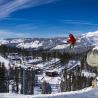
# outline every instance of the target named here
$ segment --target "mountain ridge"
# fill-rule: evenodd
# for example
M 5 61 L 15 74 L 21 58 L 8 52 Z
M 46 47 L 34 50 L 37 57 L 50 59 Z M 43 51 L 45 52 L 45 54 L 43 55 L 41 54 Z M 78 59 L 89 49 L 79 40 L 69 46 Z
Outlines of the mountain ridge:
M 52 49 L 61 49 L 66 48 L 68 47 L 66 43 L 67 43 L 67 37 L 54 37 L 50 38 L 11 38 L 0 40 L 0 45 L 8 45 L 12 46 L 10 45 L 20 48 L 29 49 L 27 48 L 38 49 L 49 49 L 47 48 Z M 94 31 L 96 32 L 90 32 L 80 35 L 77 37 L 76 38 L 78 39 L 76 44 L 76 48 L 77 47 L 84 46 L 82 47 L 89 46 L 94 46 L 98 45 L 97 40 L 98 42 L 98 31 Z

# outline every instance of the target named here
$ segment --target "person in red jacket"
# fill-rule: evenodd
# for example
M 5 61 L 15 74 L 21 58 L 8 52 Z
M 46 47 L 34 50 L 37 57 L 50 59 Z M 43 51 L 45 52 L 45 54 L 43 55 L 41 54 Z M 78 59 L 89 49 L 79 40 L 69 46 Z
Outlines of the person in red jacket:
M 69 37 L 67 42 L 70 44 L 70 48 L 72 48 L 73 46 L 73 49 L 76 42 L 76 39 L 73 34 L 69 34 Z

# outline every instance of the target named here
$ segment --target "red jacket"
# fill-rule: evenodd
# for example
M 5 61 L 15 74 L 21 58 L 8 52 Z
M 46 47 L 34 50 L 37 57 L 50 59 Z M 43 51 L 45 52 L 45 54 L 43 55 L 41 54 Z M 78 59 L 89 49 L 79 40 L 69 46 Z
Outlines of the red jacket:
M 74 36 L 71 34 L 70 33 L 68 40 L 69 43 L 71 44 L 75 44 L 76 40 Z

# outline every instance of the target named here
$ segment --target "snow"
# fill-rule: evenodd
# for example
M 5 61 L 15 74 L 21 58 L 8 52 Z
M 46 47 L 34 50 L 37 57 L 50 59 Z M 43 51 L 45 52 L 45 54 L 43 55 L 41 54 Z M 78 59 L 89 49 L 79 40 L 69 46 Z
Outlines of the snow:
M 28 43 L 24 43 L 24 42 L 17 45 L 17 47 L 24 48 L 37 48 L 42 46 L 44 44 L 39 42 L 39 41 L 36 40 Z
M 75 45 L 75 51 L 79 52 L 77 51 L 79 50 L 80 52 L 80 48 L 82 52 L 84 50 L 85 50 L 86 47 L 91 46 L 98 46 L 98 31 L 94 31 L 96 32 L 89 32 L 81 35 L 78 39 Z M 67 49 L 69 45 L 65 44 L 62 44 L 58 45 L 58 44 L 52 49 L 65 49 L 67 52 Z M 61 41 L 64 43 L 67 43 L 66 40 Z M 81 46 L 82 46 L 83 47 L 81 47 Z
M 91 76 L 89 77 L 95 77 L 97 75 L 94 73 L 92 73 L 85 70 L 82 70 L 82 74 L 87 77 Z
M 40 68 L 41 68 L 45 65 L 41 63 L 36 65 L 36 66 Z
M 34 88 L 34 94 L 39 95 L 37 94 L 41 94 L 41 91 L 40 86 L 39 88 L 38 86 Z
M 14 39 L 9 42 L 11 43 L 21 43 L 25 40 L 21 39 Z
M 94 31 L 96 32 L 89 32 L 83 35 L 84 36 L 90 40 L 91 41 L 93 41 L 92 45 L 93 43 L 94 45 L 98 46 L 98 31 Z
M 36 66 L 40 68 L 44 68 L 48 67 L 53 64 L 57 62 L 59 62 L 60 59 L 56 58 L 53 58 L 52 60 L 44 62 L 44 63 L 37 64 Z
M 39 57 L 34 59 L 32 58 L 28 59 L 30 60 L 25 60 L 26 63 L 31 64 L 37 62 L 42 61 L 42 59 L 43 58 Z
M 67 71 L 69 71 L 74 68 L 74 67 L 79 66 L 81 65 L 80 61 L 70 60 L 66 66 L 67 67 Z
M 98 50 L 98 46 L 97 46 L 92 49 L 94 50 Z
M 45 81 L 49 82 L 50 86 L 51 84 L 52 90 L 52 94 L 47 94 L 45 95 L 41 94 L 40 87 L 36 86 L 34 89 L 34 94 L 37 94 L 35 95 L 26 95 L 18 94 L 14 94 L 10 92 L 11 93 L 0 93 L 0 98 L 98 98 L 98 87 L 94 88 L 90 87 L 77 91 L 73 91 L 67 92 L 57 93 L 60 92 L 59 85 L 61 81 L 61 77 L 59 76 L 53 77 L 45 76 L 42 74 L 40 75 L 35 75 L 38 77 L 38 81 L 37 81 L 40 85 L 41 83 L 41 82 L 45 80 Z M 90 32 L 82 35 L 78 40 L 75 46 L 75 49 L 70 49 L 70 51 L 76 51 L 80 52 L 80 48 L 82 52 L 83 50 L 84 52 L 85 47 L 88 46 L 92 45 L 96 45 L 97 47 L 93 48 L 93 50 L 97 49 L 98 50 L 98 31 L 94 32 Z M 57 58 L 53 59 L 52 59 L 43 63 L 41 62 L 33 66 L 35 67 L 42 68 L 44 71 L 44 75 L 45 73 L 45 71 L 53 72 L 53 71 L 57 71 L 58 73 L 63 72 L 64 67 L 59 66 L 58 62 L 60 62 L 61 61 Z M 42 47 L 44 42 L 36 40 L 29 42 L 25 42 L 25 40 L 19 39 L 14 39 L 10 41 L 6 40 L 0 40 L 0 44 L 1 44 L 18 43 L 17 47 L 26 48 L 37 48 Z M 79 66 L 81 65 L 79 61 L 70 60 L 68 64 L 67 65 L 67 71 L 69 71 L 73 69 L 74 67 Z M 43 58 L 40 58 L 36 59 L 30 59 L 26 61 L 25 59 L 23 62 L 26 63 L 22 65 L 23 64 L 15 64 L 18 66 L 27 67 L 27 65 L 24 65 L 27 64 L 28 64 L 41 61 L 42 59 Z M 68 48 L 69 45 L 63 43 L 66 43 L 66 40 L 62 40 L 63 44 L 58 44 L 51 49 L 63 49 Z M 89 76 L 94 77 L 97 75 L 94 73 L 89 72 L 85 70 L 82 70 L 82 74 L 87 77 Z M 0 61 L 5 63 L 5 66 L 8 70 L 9 66 L 9 61 L 3 57 L 1 55 L 0 57 Z M 53 40 L 50 40 L 51 44 L 53 44 L 52 41 Z M 47 45 L 48 47 L 48 44 Z M 81 47 L 82 46 L 84 47 Z
M 66 43 L 67 43 L 67 40 L 64 40 L 61 42 Z
M 62 79 L 58 76 L 59 77 L 52 77 L 46 76 L 41 80 L 44 81 L 45 81 L 49 83 L 50 84 L 60 84 L 61 80 Z
M 0 57 L 0 62 L 5 64 L 6 69 L 9 69 L 9 61 L 3 57 L 1 55 Z
M 0 40 L 0 45 L 4 44 L 8 44 L 10 42 L 6 40 L 1 39 L 3 40 Z
M 89 32 L 85 34 L 83 34 L 87 37 L 93 37 L 94 35 L 94 37 L 97 36 L 98 36 L 98 31 L 94 31 L 96 32 Z
M 50 48 L 53 49 L 65 49 L 69 48 L 69 45 L 65 43 L 67 43 L 67 38 L 61 37 L 63 38 L 58 39 L 60 38 L 47 39 L 49 38 L 45 39 L 40 39 L 42 38 L 36 39 L 31 38 L 33 39 L 22 39 L 24 38 L 12 39 L 0 40 L 0 45 L 5 44 L 11 44 L 9 45 L 13 44 L 11 45 L 15 44 L 16 47 L 21 48 L 26 48 L 24 49 L 33 48 L 37 48 L 35 49 L 40 48 L 46 49 L 46 47 L 50 49 Z M 79 34 L 78 39 L 75 46 L 77 46 L 75 50 L 78 52 L 78 49 L 80 52 L 80 49 L 82 50 L 81 51 L 82 51 L 88 46 L 98 46 L 98 31 L 94 31 L 96 32 L 89 32 L 81 35 L 81 37 Z M 85 47 L 82 49 L 81 48 L 83 48 L 81 47 Z
M 70 45 L 63 44 L 62 45 L 58 45 L 52 49 L 64 49 L 68 47 Z
M 98 98 L 98 86 L 94 88 L 90 87 L 82 89 L 83 90 L 75 91 L 65 92 L 53 94 L 49 94 L 43 95 L 44 94 L 34 95 L 28 95 L 16 94 L 4 93 L 0 93 L 0 98 Z

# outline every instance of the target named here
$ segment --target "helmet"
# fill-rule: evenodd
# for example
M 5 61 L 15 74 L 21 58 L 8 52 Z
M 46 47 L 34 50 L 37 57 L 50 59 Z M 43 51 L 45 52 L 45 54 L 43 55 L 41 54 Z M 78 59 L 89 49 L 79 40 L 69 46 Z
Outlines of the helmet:
M 69 36 L 73 36 L 74 35 L 70 33 Z

